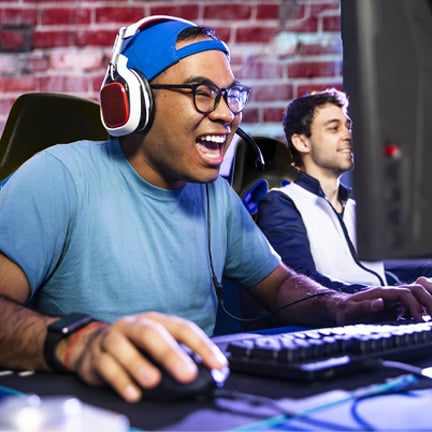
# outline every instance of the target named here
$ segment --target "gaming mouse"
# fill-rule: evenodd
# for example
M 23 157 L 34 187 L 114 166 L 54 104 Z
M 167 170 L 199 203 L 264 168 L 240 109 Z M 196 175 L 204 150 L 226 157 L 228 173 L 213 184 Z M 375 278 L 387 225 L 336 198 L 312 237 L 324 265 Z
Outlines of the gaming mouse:
M 229 375 L 229 367 L 222 370 L 213 369 L 209 369 L 198 360 L 191 356 L 198 368 L 198 374 L 195 380 L 189 383 L 180 383 L 174 378 L 162 367 L 158 365 L 159 369 L 161 370 L 162 376 L 161 382 L 155 387 L 150 389 L 141 389 L 143 394 L 143 398 L 164 401 L 170 401 L 201 398 L 212 398 L 214 390 L 223 386 Z

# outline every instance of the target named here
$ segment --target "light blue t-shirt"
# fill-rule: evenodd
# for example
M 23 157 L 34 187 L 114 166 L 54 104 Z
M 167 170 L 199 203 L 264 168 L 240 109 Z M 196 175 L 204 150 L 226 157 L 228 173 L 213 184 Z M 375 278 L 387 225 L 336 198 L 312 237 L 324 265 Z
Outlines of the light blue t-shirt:
M 142 179 L 124 157 L 118 139 L 105 142 L 82 141 L 72 144 L 58 145 L 44 150 L 25 163 L 9 180 L 0 192 L 0 251 L 20 266 L 27 276 L 31 287 L 30 305 L 45 313 L 59 315 L 75 311 L 88 313 L 100 320 L 113 321 L 121 316 L 152 310 L 178 315 L 196 322 L 210 336 L 214 328 L 217 302 L 212 281 L 208 245 L 208 222 L 205 185 L 189 183 L 179 190 L 168 190 L 155 187 Z M 218 279 L 227 278 L 246 288 L 254 285 L 272 272 L 281 261 L 225 179 L 220 178 L 209 184 L 211 249 L 215 272 Z

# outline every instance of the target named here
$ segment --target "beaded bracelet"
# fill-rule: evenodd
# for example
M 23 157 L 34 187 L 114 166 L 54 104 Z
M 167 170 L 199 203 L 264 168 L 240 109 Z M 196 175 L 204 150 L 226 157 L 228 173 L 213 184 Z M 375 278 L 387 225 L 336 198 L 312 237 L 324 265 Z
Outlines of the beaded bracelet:
M 69 358 L 72 350 L 81 336 L 91 330 L 100 327 L 104 326 L 107 324 L 104 322 L 93 322 L 88 325 L 80 330 L 76 333 L 75 333 L 73 337 L 68 344 L 66 348 L 65 354 L 64 356 L 63 365 L 66 370 L 69 370 L 68 365 Z

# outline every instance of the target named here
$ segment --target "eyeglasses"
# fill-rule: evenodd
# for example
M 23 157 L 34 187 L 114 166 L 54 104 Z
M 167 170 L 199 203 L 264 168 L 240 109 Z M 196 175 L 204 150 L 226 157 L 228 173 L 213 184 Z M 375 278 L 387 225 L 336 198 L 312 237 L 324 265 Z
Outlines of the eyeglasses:
M 156 84 L 150 85 L 151 88 L 156 89 L 166 89 L 170 90 L 183 89 L 190 89 L 192 92 L 194 105 L 197 111 L 203 114 L 208 114 L 215 110 L 219 104 L 222 96 L 233 114 L 239 114 L 245 107 L 252 89 L 246 86 L 239 84 L 234 84 L 228 88 L 220 88 L 211 82 L 200 82 L 193 84 Z

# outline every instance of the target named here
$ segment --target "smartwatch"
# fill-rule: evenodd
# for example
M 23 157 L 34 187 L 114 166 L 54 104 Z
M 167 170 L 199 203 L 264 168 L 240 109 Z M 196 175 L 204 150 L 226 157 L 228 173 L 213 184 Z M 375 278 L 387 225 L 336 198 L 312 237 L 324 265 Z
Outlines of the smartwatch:
M 58 361 L 55 352 L 57 345 L 61 339 L 65 338 L 84 327 L 94 320 L 90 315 L 79 313 L 70 313 L 50 324 L 47 328 L 47 333 L 44 345 L 44 357 L 46 362 L 54 371 L 61 372 L 68 372 L 61 362 Z

